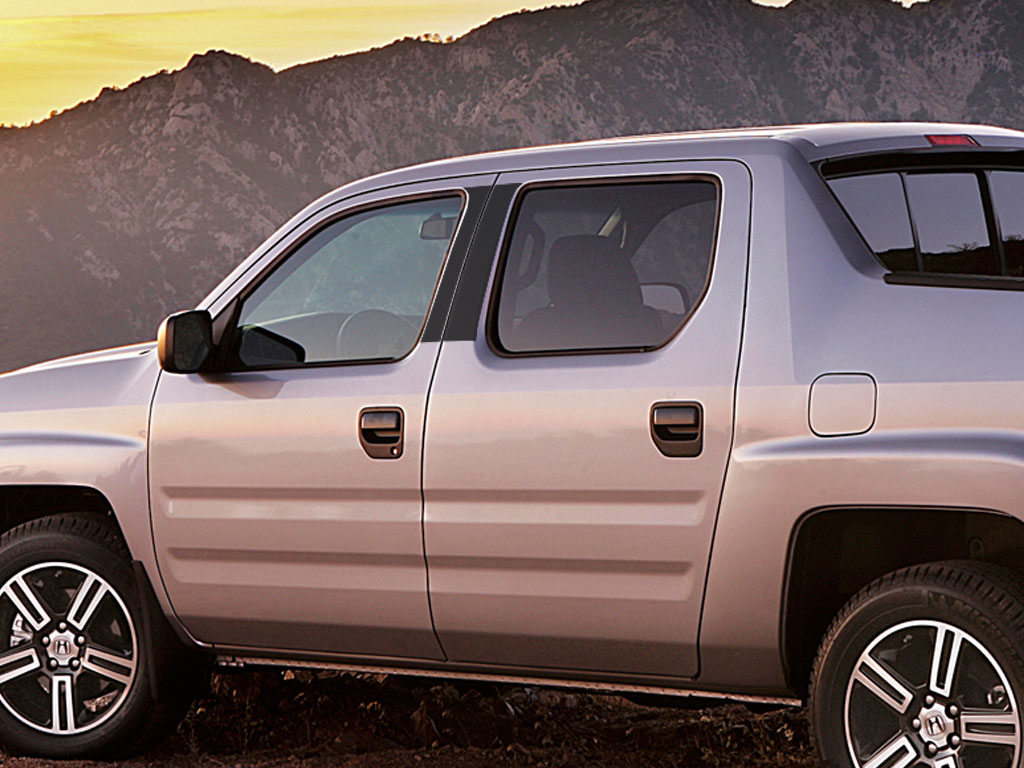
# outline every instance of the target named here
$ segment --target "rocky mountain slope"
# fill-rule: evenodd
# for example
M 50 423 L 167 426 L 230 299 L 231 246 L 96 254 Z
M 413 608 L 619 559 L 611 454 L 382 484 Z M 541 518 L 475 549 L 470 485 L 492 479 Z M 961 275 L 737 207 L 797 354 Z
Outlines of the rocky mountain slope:
M 481 150 L 625 134 L 739 125 L 855 119 L 951 119 L 1024 127 L 1024 7 L 1019 0 L 934 0 L 905 9 L 889 0 L 797 0 L 783 10 L 757 6 L 746 0 L 592 0 L 580 6 L 519 13 L 491 22 L 451 44 L 408 39 L 374 51 L 335 58 L 279 72 L 222 51 L 194 57 L 183 70 L 150 76 L 122 90 L 105 89 L 98 98 L 31 127 L 0 129 L 0 371 L 61 354 L 152 337 L 164 314 L 191 306 L 288 215 L 328 189 L 362 175 L 420 161 Z

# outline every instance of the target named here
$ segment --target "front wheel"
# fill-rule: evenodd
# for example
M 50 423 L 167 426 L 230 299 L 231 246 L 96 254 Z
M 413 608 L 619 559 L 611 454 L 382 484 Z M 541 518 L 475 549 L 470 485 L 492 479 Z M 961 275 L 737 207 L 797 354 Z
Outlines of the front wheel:
M 948 562 L 908 568 L 882 577 L 857 594 L 834 621 L 821 646 L 813 674 L 810 707 L 815 739 L 825 764 L 853 768 L 1021 768 L 1022 718 L 1024 699 L 1024 589 L 1015 574 L 993 566 L 967 562 Z
M 68 514 L 39 519 L 13 529 L 0 539 L 0 741 L 9 750 L 20 753 L 61 758 L 121 755 L 145 748 L 175 722 L 187 701 L 181 685 L 164 685 L 160 702 L 153 694 L 160 689 L 154 677 L 169 677 L 170 670 L 156 660 L 166 658 L 167 632 L 154 631 L 151 605 L 142 610 L 146 593 L 139 590 L 124 543 L 101 517 Z M 187 668 L 176 671 L 180 679 L 190 678 Z

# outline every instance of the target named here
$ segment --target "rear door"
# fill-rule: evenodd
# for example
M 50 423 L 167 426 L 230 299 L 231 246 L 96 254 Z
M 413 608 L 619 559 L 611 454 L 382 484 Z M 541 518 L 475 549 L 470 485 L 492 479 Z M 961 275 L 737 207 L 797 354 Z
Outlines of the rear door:
M 439 347 L 441 329 L 477 218 L 494 179 L 492 175 L 405 186 L 366 194 L 326 208 L 286 238 L 256 268 L 244 289 L 214 305 L 218 325 L 225 327 L 223 371 L 189 375 L 161 374 L 153 405 L 150 442 L 151 514 L 160 571 L 174 609 L 190 633 L 203 642 L 226 645 L 416 658 L 441 658 L 430 619 L 422 538 L 421 449 L 426 398 Z
M 750 202 L 750 176 L 740 163 L 718 160 L 502 174 L 491 196 L 446 331 L 430 397 L 424 469 L 425 535 L 434 623 L 448 657 L 458 662 L 617 673 L 692 676 L 698 671 L 697 638 L 708 556 L 732 434 L 734 385 L 740 345 Z

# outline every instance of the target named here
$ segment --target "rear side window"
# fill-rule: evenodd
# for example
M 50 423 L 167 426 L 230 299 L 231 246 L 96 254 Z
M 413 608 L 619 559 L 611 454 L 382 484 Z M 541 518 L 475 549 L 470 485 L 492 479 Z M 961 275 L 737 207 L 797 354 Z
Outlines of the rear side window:
M 490 337 L 506 353 L 572 352 L 659 347 L 674 335 L 702 297 L 709 277 L 718 215 L 718 186 L 710 180 L 689 180 L 592 184 L 529 189 L 520 199 L 499 274 Z
M 1024 208 L 1024 173 L 972 170 L 960 171 L 917 171 L 877 173 L 831 179 L 828 184 L 870 247 L 890 271 L 976 276 L 1024 276 Z M 1004 226 L 1007 234 L 999 234 Z

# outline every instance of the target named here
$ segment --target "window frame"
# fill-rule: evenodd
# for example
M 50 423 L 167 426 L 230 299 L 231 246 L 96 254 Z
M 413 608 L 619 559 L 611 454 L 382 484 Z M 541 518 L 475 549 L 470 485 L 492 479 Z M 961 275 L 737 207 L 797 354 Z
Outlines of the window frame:
M 828 191 L 868 251 L 885 272 L 883 279 L 886 284 L 1024 291 L 1024 278 L 1006 275 L 1007 263 L 1001 227 L 992 194 L 991 176 L 992 172 L 1012 172 L 1024 174 L 1019 151 L 1011 156 L 970 151 L 943 158 L 921 154 L 887 155 L 865 158 L 842 158 L 818 163 L 818 170 Z M 917 223 L 907 189 L 906 178 L 908 174 L 919 175 L 948 174 L 971 174 L 977 179 L 988 236 L 995 246 L 1002 274 L 996 275 L 924 271 Z M 892 270 L 883 263 L 841 201 L 829 182 L 838 179 L 878 175 L 894 173 L 899 177 L 912 235 L 918 271 Z
M 469 206 L 468 192 L 461 188 L 440 189 L 372 200 L 340 210 L 318 220 L 306 229 L 270 260 L 261 266 L 221 310 L 214 319 L 215 336 L 220 331 L 211 372 L 230 374 L 266 371 L 296 370 L 398 363 L 412 354 L 420 344 L 435 304 L 441 282 L 449 263 L 456 240 L 464 224 Z M 319 361 L 299 364 L 289 363 L 249 366 L 239 365 L 235 351 L 239 337 L 238 321 L 245 301 L 281 266 L 314 238 L 337 222 L 366 212 L 408 203 L 456 197 L 460 199 L 461 205 L 457 222 L 444 254 L 418 334 L 411 348 L 402 357 Z
M 689 323 L 692 316 L 703 303 L 709 290 L 717 258 L 721 232 L 724 196 L 722 180 L 716 175 L 708 173 L 668 173 L 661 174 L 629 174 L 621 176 L 584 176 L 528 182 L 518 188 L 508 212 L 490 288 L 487 293 L 487 309 L 484 321 L 484 335 L 488 347 L 495 356 L 511 359 L 640 353 L 652 352 L 668 346 Z M 510 351 L 502 345 L 498 328 L 500 299 L 509 253 L 524 199 L 531 192 L 535 190 L 574 187 L 619 186 L 634 184 L 651 184 L 694 181 L 714 184 L 716 192 L 716 211 L 709 263 L 702 290 L 688 309 L 678 327 L 662 343 L 652 346 L 636 345 L 632 346 L 558 349 L 551 350 Z

